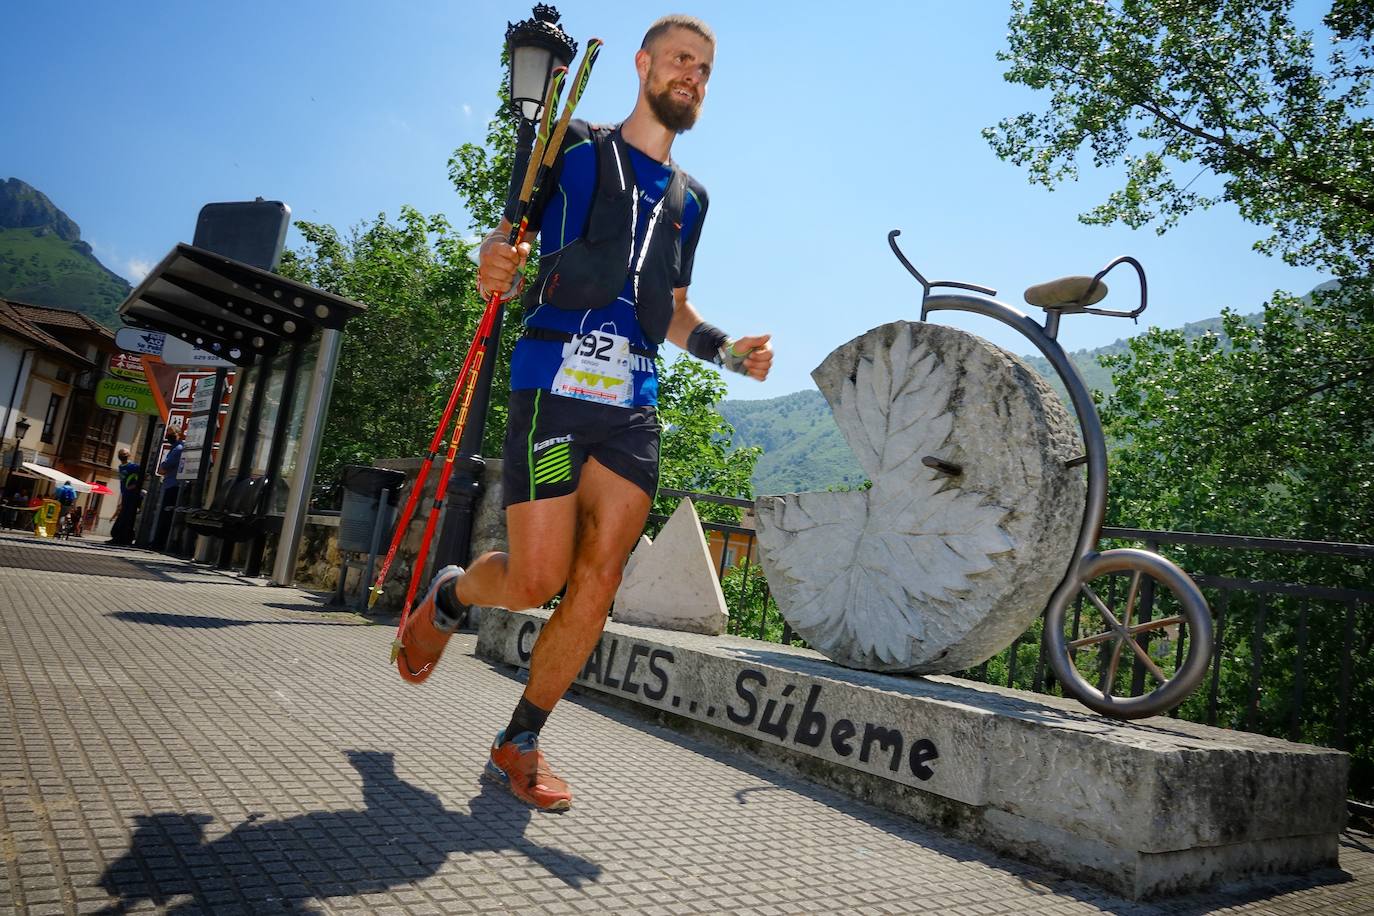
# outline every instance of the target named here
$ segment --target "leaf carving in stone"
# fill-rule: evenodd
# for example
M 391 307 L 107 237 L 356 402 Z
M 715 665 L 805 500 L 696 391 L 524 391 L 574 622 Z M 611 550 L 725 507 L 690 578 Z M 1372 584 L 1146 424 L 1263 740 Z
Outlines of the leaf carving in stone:
M 859 360 L 854 374 L 840 390 L 835 419 L 874 484 L 869 491 L 802 495 L 798 513 L 789 514 L 780 524 L 794 535 L 788 549 L 774 556 L 774 569 L 808 583 L 791 609 L 794 625 L 804 624 L 805 632 L 829 632 L 831 642 L 850 642 L 884 664 L 910 663 L 910 638 L 923 639 L 924 625 L 920 611 L 923 603 L 952 601 L 969 588 L 968 579 L 992 566 L 988 555 L 1011 549 L 1010 541 L 998 525 L 1007 510 L 982 503 L 978 495 L 942 486 L 944 481 L 920 463 L 917 447 L 922 442 L 945 442 L 952 424 L 947 391 L 941 391 L 936 358 L 927 348 L 912 349 L 909 335 L 897 334 L 890 351 Z M 846 613 L 849 608 L 863 608 L 863 613 Z M 918 472 L 907 476 L 914 461 Z
M 1059 427 L 1070 423 L 1057 399 L 1043 409 L 1042 400 L 1055 397 L 1011 356 L 964 331 L 902 321 L 882 326 L 834 351 L 813 375 L 830 404 L 837 424 L 873 485 L 867 491 L 812 493 L 758 499 L 760 553 L 771 587 L 786 618 L 816 649 L 845 664 L 880 670 L 957 670 L 952 665 L 1003 647 L 1013 627 L 1024 628 L 1043 605 L 992 616 L 1004 597 L 1015 592 L 1022 569 L 1012 556 L 1023 542 L 1052 552 L 1061 537 L 1071 549 L 1075 508 L 1073 481 L 1063 470 L 1077 446 Z M 1027 580 L 1027 602 L 1042 601 L 1067 566 L 1053 559 L 1036 580 Z M 1048 528 L 1050 547 L 1025 536 L 1037 527 L 1033 516 L 1047 499 L 1065 502 Z M 921 463 L 927 454 L 966 469 L 954 479 Z M 1043 436 L 1040 410 L 1057 410 L 1050 424 L 1056 435 Z

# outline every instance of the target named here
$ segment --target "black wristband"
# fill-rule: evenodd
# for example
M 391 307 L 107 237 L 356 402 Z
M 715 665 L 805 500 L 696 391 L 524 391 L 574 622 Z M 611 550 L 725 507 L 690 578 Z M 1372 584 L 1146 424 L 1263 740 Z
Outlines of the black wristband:
M 687 352 L 700 359 L 717 365 L 721 364 L 720 348 L 728 341 L 728 335 L 717 327 L 705 322 L 701 322 L 690 332 L 687 343 Z

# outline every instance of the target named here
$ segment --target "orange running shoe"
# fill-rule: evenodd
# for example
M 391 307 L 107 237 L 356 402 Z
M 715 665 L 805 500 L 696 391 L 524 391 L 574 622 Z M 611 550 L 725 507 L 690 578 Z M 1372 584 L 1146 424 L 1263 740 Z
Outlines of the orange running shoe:
M 418 684 L 426 680 L 432 672 L 452 634 L 452 630 L 445 630 L 436 625 L 436 598 L 440 586 L 462 573 L 462 568 L 455 565 L 450 565 L 441 569 L 436 575 L 420 603 L 412 611 L 399 638 L 401 645 L 396 657 L 399 673 L 404 680 Z
M 538 736 L 532 732 L 526 732 L 507 742 L 503 731 L 497 735 L 484 771 L 485 776 L 497 782 L 506 784 L 517 798 L 542 810 L 561 811 L 569 809 L 572 803 L 572 793 L 566 782 L 552 773 L 545 757 L 539 749 Z

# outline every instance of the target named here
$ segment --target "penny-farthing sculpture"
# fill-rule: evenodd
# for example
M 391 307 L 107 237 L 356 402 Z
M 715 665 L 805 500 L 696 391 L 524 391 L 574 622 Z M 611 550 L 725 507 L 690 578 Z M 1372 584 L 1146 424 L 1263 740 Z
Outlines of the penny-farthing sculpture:
M 1211 612 L 1185 572 L 1158 554 L 1136 549 L 1096 550 L 1105 514 L 1106 450 L 1100 422 L 1083 381 L 1055 339 L 1061 315 L 1083 312 L 1135 318 L 1145 307 L 1145 275 L 1133 258 L 1119 258 L 1094 277 L 1065 278 L 1027 290 L 1026 301 L 1047 311 L 1045 325 L 991 298 L 995 291 L 965 283 L 925 280 L 896 248 L 896 230 L 888 236 L 894 252 L 923 287 L 922 321 L 884 324 L 835 350 L 812 375 L 872 485 L 869 490 L 760 497 L 758 504 L 760 557 L 783 615 L 811 645 L 845 666 L 889 672 L 946 673 L 970 667 L 1001 651 L 1044 612 L 1046 650 L 1052 668 L 1065 689 L 1095 711 L 1127 719 L 1159 714 L 1177 705 L 1204 678 L 1211 650 Z M 978 313 L 1015 328 L 1032 341 L 1058 372 L 1071 398 L 1077 423 L 1046 383 L 1018 358 L 967 332 L 924 322 L 929 312 L 950 309 Z M 1132 313 L 1091 308 L 1107 294 L 1101 277 L 1120 263 L 1130 263 L 1140 275 L 1141 303 Z M 954 288 L 979 294 L 931 294 L 932 287 Z

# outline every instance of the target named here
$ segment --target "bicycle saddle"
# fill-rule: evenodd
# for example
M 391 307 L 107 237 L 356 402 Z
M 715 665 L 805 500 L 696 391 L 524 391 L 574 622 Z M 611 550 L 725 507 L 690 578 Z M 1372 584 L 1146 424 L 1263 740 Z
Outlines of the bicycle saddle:
M 1054 310 L 1086 307 L 1098 303 L 1107 295 L 1108 286 L 1099 278 L 1094 285 L 1094 278 L 1090 276 L 1067 276 L 1032 286 L 1026 289 L 1024 299 L 1028 304 L 1046 309 Z

